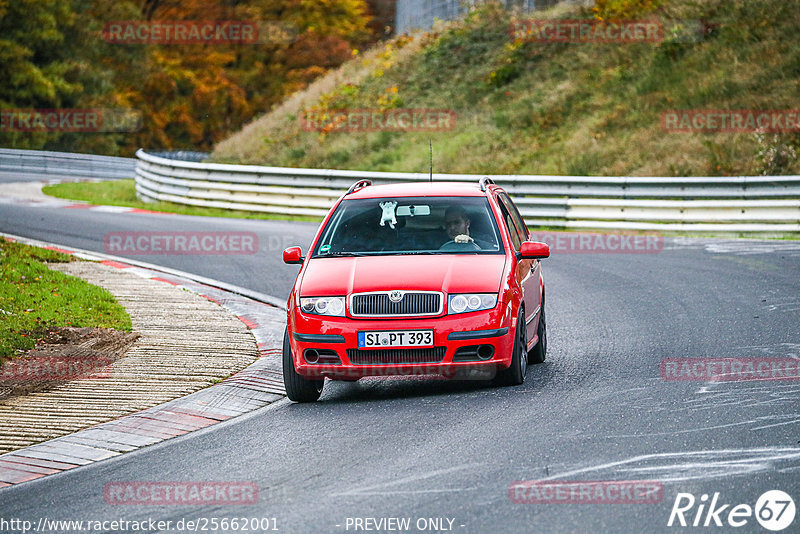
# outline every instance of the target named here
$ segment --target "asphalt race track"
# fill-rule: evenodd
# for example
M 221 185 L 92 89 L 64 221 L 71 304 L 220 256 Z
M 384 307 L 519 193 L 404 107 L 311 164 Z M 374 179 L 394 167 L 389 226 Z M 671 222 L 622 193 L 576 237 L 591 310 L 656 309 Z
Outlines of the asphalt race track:
M 273 518 L 280 533 L 389 532 L 387 518 L 410 518 L 408 532 L 511 533 L 534 532 L 762 532 L 754 515 L 739 529 L 728 524 L 730 509 L 742 503 L 754 508 L 760 495 L 769 490 L 783 490 L 800 503 L 800 389 L 795 366 L 800 356 L 800 242 L 666 238 L 661 252 L 640 254 L 555 252 L 545 263 L 549 351 L 546 363 L 529 368 L 524 386 L 498 389 L 475 382 L 449 382 L 433 379 L 366 379 L 355 383 L 329 382 L 319 404 L 299 405 L 285 401 L 243 417 L 116 458 L 0 490 L 0 517 L 38 520 L 142 520 L 173 521 L 230 517 Z M 306 251 L 317 224 L 252 221 L 0 204 L 0 231 L 101 252 L 106 232 L 148 231 L 255 232 L 260 243 L 256 255 L 136 255 L 136 259 L 217 279 L 285 299 L 298 268 L 281 263 L 282 248 L 297 244 Z M 259 486 L 258 504 L 199 506 L 130 506 L 106 504 L 103 493 L 106 483 L 125 481 L 248 481 Z M 663 485 L 659 503 L 583 503 L 575 499 L 550 503 L 513 503 L 509 488 L 515 481 L 658 481 Z M 756 358 L 794 360 L 795 380 L 675 381 L 662 378 L 662 360 L 673 358 Z M 667 525 L 678 493 L 692 494 L 698 502 L 684 515 L 691 526 L 703 494 L 729 506 L 718 516 L 724 527 L 684 528 Z M 786 532 L 798 532 L 798 517 Z

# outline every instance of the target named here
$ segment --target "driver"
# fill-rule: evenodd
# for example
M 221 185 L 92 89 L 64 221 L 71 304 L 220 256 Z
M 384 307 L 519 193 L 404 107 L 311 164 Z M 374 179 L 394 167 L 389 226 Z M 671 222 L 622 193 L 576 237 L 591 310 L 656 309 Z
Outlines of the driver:
M 469 230 L 471 221 L 463 207 L 456 205 L 452 205 L 446 209 L 444 221 L 447 232 L 450 239 L 457 243 L 474 243 L 474 239 L 469 234 Z

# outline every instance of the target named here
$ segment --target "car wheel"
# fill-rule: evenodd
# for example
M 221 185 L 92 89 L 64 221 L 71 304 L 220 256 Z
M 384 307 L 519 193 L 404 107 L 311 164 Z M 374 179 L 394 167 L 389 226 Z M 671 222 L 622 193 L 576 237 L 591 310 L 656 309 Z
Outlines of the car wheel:
M 283 374 L 285 390 L 289 399 L 296 402 L 313 402 L 319 399 L 324 385 L 324 378 L 321 380 L 308 380 L 296 372 L 294 365 L 287 327 L 284 337 L 282 361 L 283 363 Z
M 522 308 L 520 308 L 515 333 L 511 364 L 509 368 L 499 371 L 497 377 L 497 384 L 504 386 L 510 386 L 521 385 L 524 381 L 525 375 L 527 368 L 527 340 L 524 315 Z
M 544 299 L 543 297 L 537 334 L 539 339 L 536 345 L 531 350 L 529 353 L 529 363 L 534 364 L 539 364 L 544 362 L 546 358 L 547 342 L 546 319 L 544 303 Z

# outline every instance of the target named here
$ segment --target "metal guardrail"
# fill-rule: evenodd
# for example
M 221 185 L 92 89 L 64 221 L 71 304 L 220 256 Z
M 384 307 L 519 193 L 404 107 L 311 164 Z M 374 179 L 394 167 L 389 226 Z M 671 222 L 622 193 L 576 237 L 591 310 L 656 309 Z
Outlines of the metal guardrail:
M 31 150 L 9 149 L 0 149 L 0 172 L 12 172 L 28 174 L 38 174 L 60 178 L 134 178 L 137 160 L 133 158 L 128 158 L 71 153 Z
M 204 152 L 181 150 L 175 151 L 163 151 L 150 153 L 153 155 L 168 159 L 186 161 L 201 162 L 209 157 L 209 153 Z
M 800 176 L 744 177 L 596 177 L 493 175 L 492 179 L 512 195 L 526 221 L 532 226 L 595 229 L 737 232 L 800 232 Z M 376 183 L 427 181 L 429 174 L 292 168 L 188 162 L 162 158 L 139 150 L 137 154 L 136 183 L 137 194 L 145 201 L 168 201 L 184 204 L 288 215 L 324 216 L 332 204 L 356 180 L 369 179 Z M 434 173 L 435 181 L 477 182 L 484 175 L 447 174 Z
M 407 33 L 416 30 L 428 30 L 432 28 L 436 20 L 452 20 L 463 16 L 470 7 L 481 2 L 483 0 L 397 0 L 395 10 L 396 34 Z M 519 9 L 525 12 L 555 5 L 559 0 L 500 0 L 507 9 Z

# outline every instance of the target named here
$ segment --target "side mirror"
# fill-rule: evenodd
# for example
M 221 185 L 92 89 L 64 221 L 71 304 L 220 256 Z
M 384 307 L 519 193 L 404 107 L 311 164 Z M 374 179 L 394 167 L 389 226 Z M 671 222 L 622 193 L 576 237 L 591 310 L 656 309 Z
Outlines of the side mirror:
M 301 248 L 297 246 L 288 248 L 283 251 L 283 259 L 284 263 L 289 264 L 302 264 L 303 260 Z
M 548 258 L 550 255 L 550 251 L 549 246 L 545 243 L 529 241 L 526 241 L 521 244 L 520 251 L 520 257 L 527 259 L 539 259 Z

